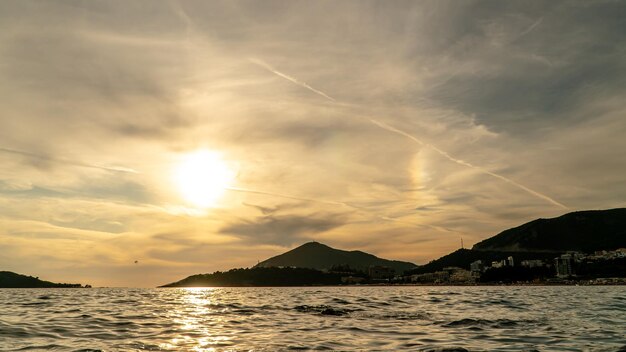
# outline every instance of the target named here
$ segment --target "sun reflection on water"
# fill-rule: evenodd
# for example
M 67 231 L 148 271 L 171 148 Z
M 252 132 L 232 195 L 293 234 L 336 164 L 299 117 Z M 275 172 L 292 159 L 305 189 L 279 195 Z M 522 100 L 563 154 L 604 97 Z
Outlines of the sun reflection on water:
M 215 351 L 219 348 L 223 348 L 228 346 L 232 346 L 232 336 L 228 336 L 223 327 L 225 320 L 226 309 L 216 302 L 215 297 L 219 289 L 213 288 L 184 288 L 179 291 L 180 295 L 180 303 L 178 310 L 171 312 L 172 321 L 179 332 L 179 336 L 172 338 L 169 342 L 160 344 L 161 349 L 174 350 L 178 350 L 182 348 L 193 351 L 204 352 Z

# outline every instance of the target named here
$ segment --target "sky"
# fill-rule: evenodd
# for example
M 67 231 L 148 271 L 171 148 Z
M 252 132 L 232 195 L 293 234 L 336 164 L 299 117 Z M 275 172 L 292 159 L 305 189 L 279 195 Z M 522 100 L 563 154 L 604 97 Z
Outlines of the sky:
M 149 1 L 0 1 L 0 268 L 57 282 L 77 282 L 99 286 L 157 286 L 195 274 L 248 266 L 312 240 L 342 249 L 359 249 L 381 257 L 423 264 L 459 248 L 462 237 L 465 247 L 530 220 L 557 216 L 576 210 L 625 207 L 626 200 L 626 1 Z

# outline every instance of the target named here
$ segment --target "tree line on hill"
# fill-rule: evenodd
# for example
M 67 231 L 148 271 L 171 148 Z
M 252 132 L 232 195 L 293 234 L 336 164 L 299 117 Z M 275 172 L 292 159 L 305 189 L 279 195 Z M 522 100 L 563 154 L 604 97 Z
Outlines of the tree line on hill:
M 320 285 L 336 285 L 341 284 L 341 275 L 336 273 L 329 273 L 320 271 L 315 269 L 288 267 L 254 267 L 252 268 L 242 268 L 232 269 L 225 272 L 217 271 L 211 274 L 200 274 L 191 276 L 179 281 L 161 286 L 159 287 L 209 287 L 213 286 L 228 287 L 263 286 L 297 286 Z

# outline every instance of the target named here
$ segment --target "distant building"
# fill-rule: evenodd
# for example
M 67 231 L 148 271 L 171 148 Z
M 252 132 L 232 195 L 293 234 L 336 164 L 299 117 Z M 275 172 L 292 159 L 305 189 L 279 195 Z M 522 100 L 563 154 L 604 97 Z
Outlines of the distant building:
M 388 279 L 392 278 L 395 274 L 395 270 L 389 267 L 383 266 L 370 266 L 368 270 L 368 273 L 371 279 Z
M 575 251 L 568 251 L 566 254 L 570 255 L 572 261 L 578 263 L 582 262 L 586 257 L 583 253 Z
M 361 283 L 366 279 L 362 277 L 348 276 L 342 276 L 341 279 L 342 283 L 347 284 L 359 284 Z
M 411 281 L 417 283 L 429 283 L 440 284 L 455 283 L 459 284 L 466 283 L 470 283 L 474 282 L 474 278 L 470 272 L 470 271 L 457 267 L 447 267 L 440 271 L 429 273 L 413 275 L 411 277 Z
M 542 260 L 536 259 L 532 259 L 534 260 L 524 260 L 520 262 L 521 266 L 531 268 L 539 267 L 543 267 L 545 264 Z
M 480 273 L 484 272 L 485 268 L 485 266 L 481 259 L 473 262 L 470 265 L 470 271 L 473 273 Z
M 573 259 L 572 254 L 564 254 L 554 259 L 556 272 L 557 277 L 568 277 L 573 275 L 572 265 Z
M 510 255 L 507 259 L 508 266 L 509 266 L 513 267 L 514 265 L 514 258 L 511 256 Z
M 449 274 L 449 282 L 454 283 L 466 283 L 470 282 L 474 279 L 473 278 L 470 271 L 461 268 L 455 267 L 444 268 L 444 271 L 447 271 Z
M 501 268 L 507 266 L 507 264 L 506 260 L 503 260 L 499 261 L 493 261 L 491 265 L 492 268 Z
M 595 261 L 600 260 L 607 260 L 619 258 L 625 258 L 626 256 L 626 248 L 620 248 L 613 251 L 605 251 L 607 250 L 600 251 L 595 251 L 593 255 L 588 255 L 582 259 Z
M 437 272 L 421 274 L 413 275 L 411 277 L 411 281 L 417 283 L 434 283 L 436 284 L 441 283 L 445 283 L 449 282 L 450 276 L 448 272 L 444 271 L 437 271 Z

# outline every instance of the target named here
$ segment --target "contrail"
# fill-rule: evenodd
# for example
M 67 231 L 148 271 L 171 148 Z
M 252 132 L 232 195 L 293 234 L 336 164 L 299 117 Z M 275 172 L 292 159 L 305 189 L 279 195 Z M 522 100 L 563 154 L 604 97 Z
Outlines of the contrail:
M 534 30 L 537 26 L 541 24 L 543 20 L 543 17 L 541 17 L 541 18 L 532 24 L 525 30 L 518 35 L 516 39 L 518 39 Z
M 299 80 L 293 77 L 276 70 L 271 66 L 263 61 L 258 59 L 250 58 L 249 61 L 264 68 L 269 71 L 289 81 L 309 90 L 333 102 L 336 102 L 336 100 L 323 92 L 312 87 L 305 82 Z
M 506 177 L 460 159 L 455 158 L 445 151 L 431 144 L 427 143 L 404 131 L 379 121 L 369 118 L 369 122 L 380 128 L 406 137 L 418 144 L 433 150 L 445 158 L 453 162 L 466 167 L 474 169 L 484 174 L 494 177 L 518 188 L 532 195 L 564 209 L 570 208 L 548 196 L 534 190 L 526 186 Z M 336 100 L 325 93 L 310 86 L 304 82 L 299 81 L 295 78 L 280 72 L 275 69 L 268 64 L 258 59 L 250 59 L 250 61 L 287 80 L 311 91 L 335 103 L 339 103 Z M 529 28 L 531 30 L 541 23 L 541 19 Z
M 91 164 L 58 158 L 56 158 L 44 155 L 18 150 L 0 147 L 0 152 L 25 156 L 30 158 L 43 160 L 51 162 L 75 166 L 102 170 L 114 172 L 131 173 L 137 174 L 139 172 L 130 168 L 118 166 L 103 166 Z
M 552 204 L 568 210 L 568 207 L 561 203 L 549 197 L 508 178 L 485 169 L 479 166 L 477 166 L 463 160 L 455 158 L 448 153 L 431 144 L 423 142 L 423 141 L 405 132 L 381 122 L 371 119 L 371 122 L 381 128 L 404 136 L 421 145 L 430 148 L 447 159 L 458 164 L 474 169 L 480 172 L 499 179 L 525 191 Z

